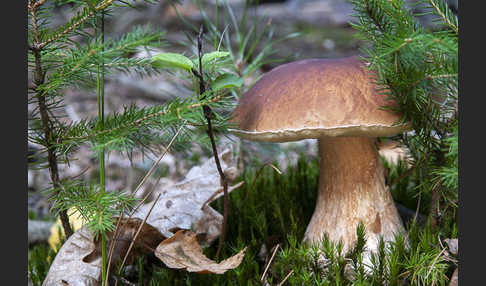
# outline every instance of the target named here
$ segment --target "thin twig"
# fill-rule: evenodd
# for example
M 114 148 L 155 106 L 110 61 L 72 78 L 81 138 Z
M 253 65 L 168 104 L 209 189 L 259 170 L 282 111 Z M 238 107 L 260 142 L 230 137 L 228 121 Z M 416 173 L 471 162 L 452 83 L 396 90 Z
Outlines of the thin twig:
M 104 284 L 104 285 L 108 285 L 108 280 L 111 264 L 112 259 L 116 242 L 120 233 L 120 223 L 123 217 L 123 212 L 121 212 L 121 214 L 117 221 L 116 228 L 115 226 L 115 231 L 110 242 L 110 247 L 108 255 L 108 261 L 106 274 L 106 278 Z
M 207 133 L 210 139 L 212 148 L 213 154 L 218 172 L 220 176 L 223 187 L 224 197 L 224 205 L 223 214 L 222 231 L 221 236 L 219 240 L 218 248 L 216 253 L 216 257 L 220 257 L 219 256 L 226 234 L 227 221 L 229 208 L 228 191 L 228 183 L 225 175 L 222 169 L 219 159 L 214 137 L 211 121 L 212 109 L 208 106 L 203 104 L 203 112 L 207 122 Z M 195 76 L 199 78 L 199 94 L 202 95 L 204 94 L 206 89 L 205 84 L 203 71 L 202 66 L 202 50 L 203 32 L 204 34 L 203 26 L 201 25 L 198 37 L 198 52 L 199 68 L 199 72 L 193 69 L 192 71 Z
M 42 49 L 44 47 L 48 44 L 58 39 L 72 31 L 83 23 L 89 18 L 94 16 L 98 11 L 102 11 L 110 5 L 111 5 L 114 0 L 106 0 L 94 8 L 90 13 L 83 17 L 72 25 L 71 25 L 61 32 L 55 35 L 43 42 L 35 45 L 33 46 L 38 49 Z
M 450 22 L 448 18 L 446 17 L 435 3 L 434 1 L 430 0 L 429 1 L 429 2 L 433 7 L 436 12 L 436 14 L 442 18 L 445 23 L 446 21 L 447 26 L 449 26 L 456 34 L 458 33 L 458 29 L 457 26 Z
M 155 189 L 159 182 L 161 178 L 161 176 L 160 175 L 153 187 L 146 195 L 137 205 L 132 211 L 130 215 L 129 216 L 130 219 L 133 215 L 138 209 L 152 194 L 155 190 Z
M 425 277 L 425 281 L 431 272 L 433 268 L 433 267 L 437 261 L 437 260 L 442 254 L 446 250 L 444 247 L 434 259 L 431 265 L 430 266 L 428 271 Z
M 415 223 L 418 216 L 421 202 L 421 193 L 419 193 L 419 196 L 416 209 L 415 214 L 413 220 L 414 224 Z
M 154 166 L 156 166 L 171 147 L 176 137 L 177 137 L 183 126 L 182 125 L 173 137 L 171 141 L 165 150 L 158 159 L 157 161 L 147 173 L 140 184 L 138 186 L 132 194 L 134 196 L 136 192 L 143 184 L 146 180 L 146 179 L 150 174 L 153 170 Z M 139 203 L 132 211 L 125 222 L 122 227 L 124 227 L 132 217 L 135 213 L 138 208 L 144 203 L 153 192 L 155 190 L 155 186 L 157 185 L 160 180 L 160 176 L 153 188 Z M 153 207 L 153 205 L 149 212 L 149 214 Z M 160 193 L 157 198 L 157 200 L 160 195 Z
M 128 256 L 142 228 L 150 214 L 156 203 L 160 197 L 160 195 L 159 193 L 157 197 L 154 201 L 150 209 L 145 217 L 143 221 L 140 225 L 134 237 L 131 242 L 129 247 L 126 253 L 121 265 L 119 269 L 119 273 L 122 270 Z
M 290 276 L 290 275 L 294 273 L 294 270 L 291 270 L 289 273 L 277 286 L 282 286 Z
M 224 191 L 223 188 L 220 188 L 214 192 L 203 204 L 201 208 L 202 211 L 206 206 L 208 204 L 212 202 L 217 195 Z M 231 192 L 232 190 L 237 188 L 244 184 L 244 181 L 242 181 L 230 187 L 229 188 L 228 192 Z
M 271 257 L 266 266 L 263 275 L 262 273 L 261 281 L 262 283 L 264 279 L 274 257 L 280 245 L 281 244 L 277 244 L 273 252 Z
M 432 76 L 430 75 L 425 76 L 425 77 L 414 82 L 410 85 L 410 88 L 412 88 L 419 84 L 420 83 L 426 80 L 440 79 L 445 78 L 453 77 L 457 77 L 459 75 L 456 73 L 452 74 L 441 74 Z
M 440 206 L 440 201 L 442 197 L 440 191 L 441 185 L 442 187 L 442 182 L 439 181 L 437 185 L 432 189 L 432 194 L 430 204 L 430 208 L 428 216 L 431 221 L 431 227 L 432 229 L 436 229 L 438 222 L 439 218 Z
M 415 168 L 415 165 L 414 165 L 408 169 L 404 172 L 390 184 L 390 188 L 396 184 L 400 181 L 405 177 L 409 175 Z
M 169 143 L 169 144 L 162 154 L 161 154 L 157 160 L 152 166 L 141 181 L 132 194 L 135 195 L 136 193 L 146 181 L 155 169 L 161 160 L 165 155 L 168 151 L 174 142 L 176 138 L 182 129 L 185 125 L 185 122 L 180 126 L 176 133 L 173 137 Z
M 73 176 L 69 179 L 73 180 L 81 176 L 88 170 L 92 167 L 88 166 L 78 174 L 74 176 Z
M 259 176 L 260 176 L 265 166 L 269 166 L 273 168 L 280 176 L 282 173 L 276 166 L 271 163 L 267 162 L 268 163 L 265 163 L 261 166 L 256 175 L 250 188 L 248 188 L 246 193 L 244 201 L 246 201 L 248 197 L 249 192 L 253 189 Z

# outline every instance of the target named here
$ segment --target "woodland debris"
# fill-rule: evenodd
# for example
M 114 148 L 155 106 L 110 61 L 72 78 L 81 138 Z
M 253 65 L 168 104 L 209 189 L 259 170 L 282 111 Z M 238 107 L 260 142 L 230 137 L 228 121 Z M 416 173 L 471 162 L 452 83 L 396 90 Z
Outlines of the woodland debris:
M 448 238 L 449 239 L 445 239 L 444 241 L 447 245 L 451 254 L 456 255 L 458 254 L 458 239 L 454 239 Z
M 408 148 L 396 141 L 390 140 L 382 140 L 376 143 L 378 150 L 379 154 L 391 165 L 398 165 L 398 161 L 404 161 L 407 165 L 408 169 L 412 167 L 413 159 Z
M 247 246 L 235 255 L 218 263 L 208 258 L 203 254 L 202 249 L 198 242 L 197 243 L 196 233 L 186 230 L 180 230 L 171 237 L 160 243 L 155 252 L 155 255 L 165 263 L 168 267 L 178 269 L 184 269 L 189 272 L 223 274 L 228 270 L 236 268 L 242 262 Z
M 84 226 L 74 233 L 63 245 L 56 256 L 42 285 L 46 286 L 101 285 L 101 239 L 95 239 L 93 232 L 88 229 L 87 226 Z M 138 228 L 142 222 L 141 219 L 123 219 L 121 224 L 120 234 L 117 238 L 112 258 L 112 265 L 125 254 Z M 165 237 L 156 229 L 148 224 L 144 224 L 139 237 L 136 242 L 137 247 L 130 252 L 129 261 L 142 254 L 151 252 Z M 110 244 L 112 241 L 112 233 L 108 233 L 108 238 Z
M 45 286 L 64 286 L 68 285 L 72 286 L 83 285 L 89 286 L 99 285 L 101 282 L 101 256 L 91 260 L 88 262 L 84 259 L 93 253 L 96 247 L 93 233 L 85 226 L 73 234 L 64 244 L 59 251 L 54 260 L 42 285 Z
M 207 204 L 221 196 L 223 192 L 220 183 L 220 178 L 215 166 L 213 157 L 201 165 L 193 167 L 187 174 L 184 180 L 160 190 L 154 192 L 162 194 L 144 225 L 136 242 L 136 247 L 131 251 L 127 263 L 130 264 L 134 258 L 141 254 L 153 251 L 164 238 L 173 236 L 172 229 L 195 229 L 194 240 L 196 235 L 203 245 L 208 244 L 220 235 L 221 229 L 222 215 L 209 206 Z M 94 239 L 93 233 L 84 226 L 71 237 L 62 246 L 51 267 L 43 285 L 98 285 L 101 281 L 101 242 Z M 149 202 L 140 207 L 131 219 L 122 219 L 120 235 L 116 237 L 115 249 L 110 265 L 116 265 L 116 260 L 124 256 L 138 228 L 147 214 L 153 203 Z M 244 250 L 233 258 L 219 264 L 213 261 L 199 257 L 196 250 L 201 248 L 198 242 L 187 240 L 188 246 L 187 250 L 197 257 L 201 263 L 209 263 L 197 265 L 203 270 L 212 273 L 222 273 L 239 265 L 243 256 Z M 223 170 L 234 180 L 238 174 L 232 154 L 232 149 L 228 148 L 221 152 L 220 159 Z M 241 182 L 229 188 L 230 192 L 244 183 Z M 157 250 L 156 255 L 163 255 L 163 248 Z M 108 233 L 108 240 L 112 240 L 112 233 Z M 179 243 L 179 247 L 187 247 Z M 170 248 L 168 242 L 164 244 Z M 191 265 L 188 269 L 195 269 Z
M 146 222 L 159 229 L 164 236 L 169 237 L 173 236 L 173 230 L 184 229 L 193 229 L 201 239 L 201 244 L 208 245 L 218 237 L 221 233 L 221 225 L 223 218 L 221 214 L 216 211 L 207 204 L 213 201 L 223 195 L 220 179 L 213 157 L 201 165 L 192 167 L 183 180 L 175 184 L 162 187 L 154 192 L 154 195 L 161 193 L 160 197 Z M 232 179 L 236 177 L 237 172 L 231 148 L 223 150 L 220 155 L 220 160 L 223 171 L 231 175 Z M 149 201 L 138 209 L 133 216 L 142 219 L 144 218 L 151 206 L 151 202 Z M 230 192 L 243 184 L 241 183 L 228 187 L 228 192 Z

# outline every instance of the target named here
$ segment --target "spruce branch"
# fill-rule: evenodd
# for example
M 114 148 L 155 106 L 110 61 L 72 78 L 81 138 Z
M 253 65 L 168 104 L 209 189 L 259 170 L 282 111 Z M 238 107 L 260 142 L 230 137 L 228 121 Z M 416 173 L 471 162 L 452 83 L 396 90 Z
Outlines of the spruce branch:
M 47 0 L 42 0 L 36 1 L 30 0 L 29 3 L 30 1 L 29 6 L 30 6 L 29 8 L 35 9 L 43 4 L 45 4 L 43 3 Z
M 88 10 L 87 7 L 83 12 L 84 16 L 80 17 L 78 14 L 75 18 L 70 20 L 68 25 L 63 30 L 59 31 L 49 38 L 43 42 L 35 44 L 33 48 L 41 49 L 47 45 L 61 38 L 71 32 L 77 28 L 89 19 L 95 16 L 97 12 L 102 11 L 112 4 L 115 0 L 105 0 L 96 6 L 92 9 Z M 90 11 L 89 13 L 86 11 Z
M 156 121 L 166 119 L 164 116 L 169 116 L 175 120 L 172 121 L 179 121 L 190 115 L 189 114 L 190 110 L 212 104 L 216 103 L 222 99 L 220 95 L 216 97 L 192 104 L 185 105 L 185 102 L 179 103 L 183 106 L 179 106 L 175 100 L 172 104 L 155 108 L 148 108 L 142 109 L 133 114 L 129 111 L 135 111 L 134 107 L 126 110 L 124 114 L 115 114 L 106 118 L 106 126 L 117 125 L 112 128 L 108 128 L 101 130 L 95 130 L 93 123 L 81 122 L 76 126 L 70 126 L 69 131 L 76 133 L 83 133 L 86 135 L 72 136 L 68 136 L 62 139 L 62 143 L 66 144 L 70 142 L 81 142 L 86 140 L 108 135 L 112 133 L 116 133 L 124 130 L 131 129 L 146 125 L 152 123 L 151 119 Z M 122 124 L 112 123 L 113 120 L 121 123 Z M 138 115 L 142 115 L 142 117 L 137 119 Z M 134 121 L 133 118 L 137 118 Z
M 429 75 L 425 76 L 425 77 L 414 82 L 412 84 L 410 87 L 412 88 L 416 86 L 422 82 L 428 80 L 440 79 L 449 78 L 457 78 L 458 76 L 457 72 L 452 74 L 447 74 Z
M 351 25 L 359 31 L 361 37 L 370 41 L 372 47 L 363 49 L 365 57 L 370 63 L 369 69 L 375 71 L 377 75 L 375 82 L 379 91 L 398 104 L 389 110 L 402 113 L 402 120 L 410 123 L 415 132 L 412 136 L 403 136 L 404 143 L 408 146 L 415 161 L 414 168 L 403 173 L 392 185 L 410 173 L 415 173 L 419 182 L 415 188 L 420 192 L 425 192 L 431 196 L 429 217 L 433 226 L 439 224 L 440 203 L 447 191 L 453 193 L 457 192 L 457 185 L 445 187 L 438 183 L 447 180 L 453 185 L 455 168 L 445 157 L 448 138 L 454 138 L 452 131 L 456 125 L 457 87 L 457 29 L 456 20 L 442 1 L 432 0 L 422 1 L 430 4 L 427 8 L 440 16 L 443 23 L 453 31 L 432 31 L 420 26 L 411 12 L 403 7 L 405 1 L 365 0 L 351 0 L 359 22 Z
M 41 119 L 44 138 L 46 144 L 49 170 L 52 183 L 55 188 L 60 187 L 60 181 L 57 161 L 56 148 L 54 143 L 56 139 L 52 131 L 51 120 L 49 115 L 45 95 L 37 88 L 45 82 L 45 73 L 42 69 L 41 62 L 41 52 L 38 47 L 32 50 L 35 61 L 34 78 L 34 87 L 33 87 L 38 103 L 39 111 Z M 29 9 L 32 16 L 31 21 L 34 28 L 33 32 L 34 38 L 34 46 L 36 47 L 39 39 L 36 12 L 36 8 L 40 6 L 43 2 L 40 1 L 35 3 L 31 1 L 29 5 Z M 60 219 L 67 239 L 74 233 L 69 222 L 69 218 L 66 210 L 60 212 Z
M 369 18 L 373 21 L 376 27 L 383 33 L 385 32 L 385 28 L 383 23 L 381 23 L 377 16 L 375 12 L 377 10 L 372 9 L 370 5 L 370 1 L 368 0 L 365 1 L 366 7 L 365 5 L 366 10 L 366 14 L 367 12 Z
M 436 15 L 440 16 L 445 23 L 450 28 L 454 31 L 454 33 L 458 34 L 458 29 L 456 20 L 455 15 L 451 16 L 450 15 L 449 8 L 442 1 L 442 5 L 440 4 L 435 0 L 429 0 L 429 4 L 433 7 Z
M 130 72 L 135 72 L 141 75 L 148 75 L 156 72 L 151 65 L 150 60 L 145 58 L 127 58 L 126 54 L 133 52 L 138 47 L 159 45 L 163 33 L 150 33 L 148 27 L 139 27 L 117 40 L 106 40 L 105 44 L 101 38 L 96 38 L 85 46 L 80 46 L 68 47 L 60 51 L 54 51 L 46 54 L 47 59 L 53 61 L 53 68 L 56 68 L 49 74 L 49 81 L 41 87 L 45 90 L 52 90 L 59 89 L 65 86 L 75 85 L 78 83 L 84 83 L 88 85 L 93 81 L 93 74 L 97 74 L 97 69 L 101 65 L 107 74 L 115 71 Z

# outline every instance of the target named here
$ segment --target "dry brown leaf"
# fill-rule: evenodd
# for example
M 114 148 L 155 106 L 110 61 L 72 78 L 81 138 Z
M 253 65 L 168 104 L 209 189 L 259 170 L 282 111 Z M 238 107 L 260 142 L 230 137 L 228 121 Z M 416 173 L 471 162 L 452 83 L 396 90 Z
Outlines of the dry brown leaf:
M 452 239 L 449 238 L 444 240 L 444 241 L 448 246 L 450 254 L 451 252 L 453 255 L 457 255 L 458 253 L 458 239 Z
M 409 169 L 411 167 L 413 162 L 413 158 L 411 157 L 409 149 L 405 146 L 396 141 L 390 140 L 382 140 L 384 141 L 377 142 L 377 146 L 379 154 L 391 165 L 397 165 L 399 160 L 405 161 Z
M 171 237 L 173 234 L 171 230 L 186 229 L 192 229 L 202 238 L 201 242 L 204 246 L 208 245 L 218 237 L 221 233 L 222 215 L 209 206 L 202 207 L 207 201 L 211 202 L 223 195 L 223 189 L 220 181 L 220 177 L 213 157 L 201 165 L 192 167 L 187 174 L 184 180 L 169 186 L 163 186 L 154 193 L 160 193 L 161 195 L 147 220 L 148 223 L 161 231 L 161 233 L 167 237 Z M 235 178 L 237 173 L 232 150 L 233 149 L 229 148 L 220 153 L 220 158 L 221 166 L 224 172 L 231 174 L 231 178 Z M 133 216 L 139 218 L 143 219 L 151 208 L 151 202 L 147 202 L 145 205 L 141 206 Z M 228 188 L 228 193 L 240 186 L 242 182 Z
M 155 255 L 165 263 L 168 267 L 178 269 L 184 269 L 189 272 L 223 274 L 228 270 L 236 268 L 241 262 L 244 256 L 247 246 L 237 254 L 229 258 L 218 263 L 208 258 L 203 254 L 201 246 L 197 243 L 196 233 L 188 230 L 180 230 L 171 237 L 160 243 L 155 252 Z
M 165 238 L 173 235 L 170 230 L 195 228 L 194 240 L 196 233 L 204 245 L 208 244 L 219 236 L 221 232 L 222 215 L 209 206 L 202 207 L 206 202 L 210 202 L 223 195 L 219 174 L 213 157 L 201 165 L 193 167 L 188 173 L 184 180 L 160 191 L 162 195 L 144 225 L 137 239 L 136 248 L 132 249 L 127 263 L 130 263 L 133 258 L 138 256 L 141 248 L 143 253 L 152 251 Z M 99 285 L 101 281 L 101 241 L 94 241 L 94 235 L 84 226 L 70 237 L 63 245 L 53 262 L 45 280 L 42 286 L 61 285 Z M 120 225 L 124 225 L 117 240 L 112 259 L 111 265 L 116 265 L 116 260 L 124 256 L 138 228 L 147 214 L 152 204 L 149 202 L 138 210 L 130 220 L 124 219 Z M 217 264 L 203 256 L 200 245 L 195 241 L 200 253 L 197 258 L 203 257 L 211 267 L 216 267 L 214 273 L 222 273 L 239 265 L 244 254 L 244 250 L 234 257 Z M 234 163 L 231 149 L 225 149 L 220 156 L 221 165 L 224 171 L 236 177 L 236 168 Z M 229 188 L 228 193 L 242 185 L 242 182 Z M 112 240 L 112 233 L 108 233 L 108 241 Z
M 146 223 L 144 223 L 140 232 L 136 239 L 135 247 L 131 251 L 127 259 L 127 264 L 131 264 L 137 257 L 144 254 L 153 252 L 157 245 L 166 238 L 154 227 Z M 116 260 L 121 259 L 125 256 L 131 242 L 135 236 L 138 229 L 143 221 L 137 218 L 133 218 L 129 219 L 125 218 L 121 220 L 119 234 L 116 238 L 116 242 L 111 265 L 116 265 Z M 97 251 L 100 256 L 101 254 L 101 244 L 97 244 Z M 109 242 L 113 238 L 113 232 L 108 234 Z
M 74 233 L 63 245 L 56 256 L 42 285 L 45 286 L 61 286 L 101 285 L 101 240 L 95 241 L 93 233 L 85 226 L 84 226 Z M 121 222 L 120 233 L 117 238 L 111 265 L 116 265 L 116 261 L 124 256 L 137 230 L 142 222 L 141 219 L 123 219 Z M 139 247 L 132 249 L 128 260 L 133 259 L 138 255 L 151 252 L 165 237 L 155 228 L 145 223 L 142 228 L 135 245 Z M 108 246 L 112 239 L 113 233 L 108 233 Z

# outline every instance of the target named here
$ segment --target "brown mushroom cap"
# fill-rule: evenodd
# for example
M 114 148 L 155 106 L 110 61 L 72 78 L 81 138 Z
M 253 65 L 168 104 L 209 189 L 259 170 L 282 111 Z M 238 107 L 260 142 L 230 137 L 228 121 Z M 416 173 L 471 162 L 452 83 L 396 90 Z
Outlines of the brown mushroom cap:
M 313 138 L 318 138 L 322 136 L 364 136 L 368 137 L 389 136 L 397 134 L 409 129 L 409 124 L 396 124 L 400 117 L 395 113 L 381 108 L 392 104 L 386 100 L 386 96 L 378 93 L 372 81 L 372 74 L 364 66 L 363 61 L 356 57 L 340 59 L 311 59 L 294 62 L 282 65 L 265 74 L 252 88 L 241 97 L 239 105 L 233 112 L 234 117 L 233 122 L 237 124 L 239 128 L 230 130 L 243 138 L 261 141 L 282 142 Z

